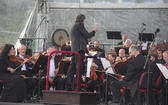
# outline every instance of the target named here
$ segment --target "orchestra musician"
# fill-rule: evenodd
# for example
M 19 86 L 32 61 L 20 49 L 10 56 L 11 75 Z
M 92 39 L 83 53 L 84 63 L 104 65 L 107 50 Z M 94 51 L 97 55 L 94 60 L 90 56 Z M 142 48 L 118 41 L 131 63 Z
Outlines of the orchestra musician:
M 81 57 L 81 66 L 82 66 L 80 70 L 81 70 L 82 73 L 84 73 L 84 69 L 83 64 L 84 66 L 84 60 L 83 62 L 85 55 L 85 53 L 88 53 L 86 46 L 87 42 L 87 39 L 93 37 L 97 31 L 97 27 L 96 27 L 89 33 L 84 26 L 85 22 L 85 17 L 86 19 L 85 15 L 81 14 L 80 14 L 76 17 L 76 21 L 72 28 L 71 32 L 71 36 L 72 46 L 71 51 L 75 51 L 79 53 Z M 67 74 L 66 85 L 66 90 L 72 90 L 71 85 L 73 78 L 75 74 L 79 74 L 77 72 L 78 61 L 76 60 L 78 59 L 76 55 L 72 55 L 72 59 L 70 64 L 69 67 Z
M 50 59 L 50 63 L 49 67 L 50 65 L 49 76 L 49 85 L 52 86 L 52 85 L 55 86 L 55 90 L 65 90 L 65 78 L 61 77 L 63 76 L 58 76 L 57 74 L 59 69 L 59 65 L 61 64 L 59 64 L 62 58 L 63 57 L 59 55 L 59 56 L 55 54 L 52 54 L 52 58 Z M 42 76 L 43 76 L 42 81 L 41 79 L 42 85 L 42 90 L 45 90 L 46 83 L 46 79 L 45 76 L 46 78 L 47 65 L 47 63 L 44 68 Z M 54 47 L 48 47 L 47 49 L 47 53 L 44 55 L 47 56 L 52 52 L 59 49 L 56 48 Z
M 92 38 L 88 38 L 87 41 L 87 46 L 86 46 L 89 51 L 90 46 L 91 47 L 93 47 L 93 45 Z
M 119 63 L 120 62 L 126 61 L 127 60 L 125 52 L 125 49 L 121 48 L 119 51 L 119 53 L 115 60 L 115 64 Z
M 2 53 L 0 55 L 0 80 L 4 81 L 3 82 L 3 88 L 4 86 L 2 94 L 1 101 L 6 102 L 21 102 L 25 100 L 26 96 L 26 84 L 23 77 L 20 74 L 16 73 L 14 73 L 20 71 L 20 69 L 19 67 L 16 71 L 15 68 L 16 68 L 20 65 L 20 61 L 19 63 L 15 58 L 16 61 L 15 61 L 12 59 L 9 58 L 15 56 L 15 49 L 13 45 L 9 44 L 5 44 L 2 50 Z
M 164 63 L 163 54 L 163 50 L 162 50 L 159 48 L 157 48 L 158 58 L 157 59 L 163 64 Z
M 126 40 L 127 39 L 129 38 L 125 35 L 122 35 L 122 41 L 117 44 L 120 45 L 124 45 L 124 44 Z
M 36 74 L 38 73 L 34 73 L 32 70 L 32 68 L 35 63 L 35 61 L 31 59 L 30 61 L 30 57 L 31 58 L 28 54 L 27 56 L 26 53 L 27 47 L 24 45 L 20 45 L 18 48 L 18 53 L 17 57 L 19 57 L 24 60 L 25 59 L 26 59 L 29 61 L 27 62 L 26 63 L 22 65 L 21 70 L 21 74 L 24 78 L 27 85 L 26 89 L 27 91 L 27 98 L 26 98 L 28 102 L 34 101 L 31 99 L 31 98 L 33 94 L 33 90 L 34 92 L 36 85 L 37 87 L 37 81 Z
M 128 62 L 128 65 L 127 72 L 124 78 L 120 81 L 116 81 L 112 82 L 111 88 L 112 90 L 113 96 L 112 100 L 114 101 L 112 102 L 119 102 L 121 97 L 120 89 L 124 86 L 125 86 L 129 85 L 130 87 L 131 95 L 132 99 L 131 97 L 131 103 L 129 104 L 134 105 L 142 105 L 141 100 L 141 99 L 138 88 L 138 82 L 140 77 L 144 70 L 143 69 L 145 62 L 145 58 L 140 54 L 140 50 L 139 50 L 138 46 L 134 45 L 131 45 L 129 49 L 129 56 L 134 57 L 133 59 Z M 127 97 L 129 97 L 128 95 Z
M 3 84 L 1 80 L 0 83 L 0 96 L 2 94 Z M 0 46 L 0 54 L 1 54 L 3 47 L 4 46 Z
M 100 90 L 102 101 L 104 101 L 106 85 L 105 78 L 104 74 L 105 76 L 105 71 L 102 64 L 101 60 L 97 58 L 94 58 L 94 59 L 91 66 L 90 72 L 92 73 L 93 71 L 92 72 L 92 67 L 95 67 L 94 73 L 95 72 L 97 76 L 97 79 L 95 79 L 91 77 L 90 76 L 90 80 L 88 80 L 87 84 L 88 86 L 87 91 L 94 92 L 95 89 L 97 89 L 96 86 L 97 85 L 101 86 L 100 87 Z M 107 55 L 107 59 L 110 63 L 112 67 L 113 66 L 115 62 L 115 57 L 116 59 L 117 55 L 115 52 L 111 52 Z M 111 80 L 108 80 L 108 86 L 110 85 L 110 81 L 113 79 L 109 79 Z M 99 90 L 95 90 L 97 91 Z
M 130 39 L 126 39 L 124 45 L 125 48 L 129 48 L 132 44 L 132 40 Z
M 166 92 L 167 88 L 166 90 L 167 87 L 165 85 L 165 89 L 164 87 L 162 94 L 163 99 L 162 100 L 161 105 L 166 105 L 166 103 L 168 103 L 168 101 L 166 98 L 168 97 L 166 97 L 168 94 L 167 90 Z M 163 52 L 163 58 L 165 62 L 164 64 L 167 69 L 168 69 L 168 50 L 167 50 Z M 167 102 L 166 102 L 166 101 L 167 101 Z
M 152 86 L 149 86 L 150 90 L 149 88 L 149 104 L 152 105 L 159 105 L 159 102 L 158 97 L 159 97 L 157 93 L 154 94 L 153 91 L 152 87 L 153 88 L 155 88 L 155 83 L 156 85 L 157 80 L 159 77 L 159 76 L 161 73 L 159 69 L 156 64 L 157 63 L 163 63 L 158 59 L 158 55 L 159 55 L 156 49 L 154 50 L 149 49 L 150 58 L 148 66 L 151 66 L 147 68 L 149 69 L 145 69 L 148 71 L 153 73 L 152 82 Z M 163 82 L 165 81 L 161 81 L 159 82 Z
M 168 50 L 167 50 L 163 52 L 163 58 L 165 62 L 165 65 L 167 68 L 168 64 Z
M 100 43 L 97 39 L 95 42 L 94 40 L 93 47 L 94 51 L 101 52 L 102 52 L 102 53 L 101 57 L 105 57 L 105 50 L 101 49 L 100 47 Z

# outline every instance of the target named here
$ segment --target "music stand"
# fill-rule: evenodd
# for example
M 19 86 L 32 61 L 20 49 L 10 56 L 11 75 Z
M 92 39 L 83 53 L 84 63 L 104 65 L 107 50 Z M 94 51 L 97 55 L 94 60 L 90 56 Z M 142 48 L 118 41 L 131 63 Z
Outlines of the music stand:
M 112 39 L 113 41 L 113 49 L 114 47 L 114 39 L 119 40 L 123 39 L 121 37 L 121 32 L 119 31 L 106 31 L 107 33 L 107 39 Z
M 139 40 L 142 41 L 146 42 L 147 41 L 153 41 L 154 39 L 154 34 L 152 33 L 139 33 Z
M 45 65 L 46 65 L 48 60 L 48 56 L 40 55 L 33 67 L 32 69 L 33 73 L 38 74 L 39 79 L 38 83 L 38 87 L 37 98 L 37 102 L 39 102 L 40 89 L 41 81 L 41 73 L 43 68 L 44 70 Z
M 48 56 L 40 55 L 33 67 L 32 70 L 34 74 L 37 74 L 39 71 L 40 70 L 44 69 L 44 67 L 47 63 L 48 59 Z
M 93 55 L 96 57 L 102 57 L 103 52 L 99 52 L 98 50 L 97 54 Z

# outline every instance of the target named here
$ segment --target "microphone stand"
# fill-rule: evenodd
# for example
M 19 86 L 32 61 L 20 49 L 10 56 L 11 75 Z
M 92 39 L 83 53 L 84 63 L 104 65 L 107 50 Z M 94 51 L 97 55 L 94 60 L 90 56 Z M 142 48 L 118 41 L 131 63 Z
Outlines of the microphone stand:
M 150 56 L 149 52 L 146 58 L 145 64 L 143 68 L 145 71 L 146 67 L 148 67 L 147 70 L 148 75 L 147 76 L 147 105 L 149 105 L 149 81 L 150 83 L 149 79 L 150 67 Z
M 149 76 L 150 70 L 150 55 L 149 52 L 146 58 L 145 64 L 143 68 L 145 70 L 148 65 L 147 71 L 148 75 L 147 76 L 147 105 L 151 105 L 149 103 L 149 96 L 150 92 L 149 94 L 150 88 L 149 84 L 150 80 L 149 78 L 151 77 Z M 153 42 L 152 43 L 156 42 L 155 41 L 155 37 L 157 36 L 157 32 L 161 31 L 160 30 L 158 31 L 157 29 L 154 35 Z M 149 49 L 150 49 L 150 48 L 149 47 Z M 153 97 L 153 96 L 152 95 L 152 97 Z

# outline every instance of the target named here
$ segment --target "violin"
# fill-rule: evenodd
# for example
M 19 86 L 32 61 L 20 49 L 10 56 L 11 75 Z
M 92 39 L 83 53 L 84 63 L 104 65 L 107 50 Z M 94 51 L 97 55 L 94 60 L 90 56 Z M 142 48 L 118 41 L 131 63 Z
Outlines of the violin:
M 90 79 L 94 80 L 95 81 L 98 77 L 96 73 L 96 67 L 92 65 L 90 68 Z
M 18 62 L 22 64 L 24 61 L 22 58 L 13 56 L 11 56 L 9 57 L 10 61 L 14 62 Z

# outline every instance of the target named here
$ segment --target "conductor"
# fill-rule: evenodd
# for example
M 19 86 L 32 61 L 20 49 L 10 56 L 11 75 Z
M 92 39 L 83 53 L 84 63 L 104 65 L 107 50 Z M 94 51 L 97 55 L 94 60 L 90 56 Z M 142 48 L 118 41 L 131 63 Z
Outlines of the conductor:
M 71 51 L 75 51 L 79 53 L 81 57 L 81 71 L 83 74 L 84 69 L 83 62 L 85 54 L 86 53 L 88 52 L 86 47 L 87 43 L 87 39 L 93 37 L 97 31 L 97 27 L 94 28 L 90 33 L 86 30 L 84 26 L 85 22 L 85 17 L 86 19 L 85 15 L 81 14 L 79 14 L 76 18 L 75 24 L 73 26 L 71 30 L 71 34 L 70 35 L 72 43 L 72 46 Z M 72 55 L 72 59 L 70 65 L 68 69 L 67 75 L 66 86 L 66 90 L 70 91 L 72 90 L 71 85 L 71 83 L 75 74 L 77 74 L 77 67 L 78 63 L 77 59 L 78 59 L 76 55 Z

